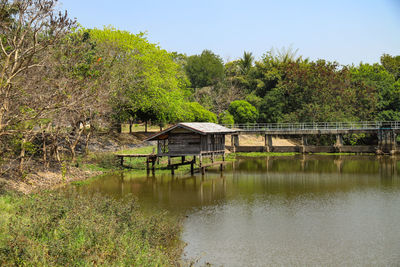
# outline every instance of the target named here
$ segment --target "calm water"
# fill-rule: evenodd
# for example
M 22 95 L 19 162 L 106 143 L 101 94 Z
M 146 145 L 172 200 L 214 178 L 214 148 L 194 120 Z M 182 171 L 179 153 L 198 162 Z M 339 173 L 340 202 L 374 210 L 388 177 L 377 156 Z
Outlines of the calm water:
M 100 192 L 118 197 L 128 194 L 135 194 L 146 208 L 156 206 L 168 209 L 172 212 L 183 213 L 187 216 L 182 237 L 186 244 L 184 258 L 199 259 L 198 265 L 208 262 L 220 266 L 316 265 L 333 266 L 375 265 L 400 266 L 400 158 L 365 156 L 299 156 L 273 158 L 241 159 L 227 166 L 222 174 L 216 170 L 211 170 L 204 176 L 187 177 L 183 176 L 173 178 L 167 175 L 153 177 L 135 178 L 128 174 L 108 176 L 78 190 L 88 192 Z

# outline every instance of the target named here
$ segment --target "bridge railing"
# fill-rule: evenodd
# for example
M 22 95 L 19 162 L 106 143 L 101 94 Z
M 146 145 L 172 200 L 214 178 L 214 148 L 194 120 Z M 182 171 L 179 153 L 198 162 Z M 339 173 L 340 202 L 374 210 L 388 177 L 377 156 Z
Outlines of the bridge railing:
M 294 123 L 250 123 L 242 124 L 226 125 L 222 125 L 228 128 L 241 130 L 246 131 L 290 131 L 313 130 L 366 130 L 389 129 L 400 129 L 400 121 L 377 122 L 369 121 L 362 121 L 358 122 L 316 122 Z

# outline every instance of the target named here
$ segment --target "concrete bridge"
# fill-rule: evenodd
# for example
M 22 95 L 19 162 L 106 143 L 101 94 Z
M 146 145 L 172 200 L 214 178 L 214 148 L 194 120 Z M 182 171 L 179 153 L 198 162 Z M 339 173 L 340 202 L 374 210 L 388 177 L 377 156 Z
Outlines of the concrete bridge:
M 400 150 L 396 142 L 396 137 L 400 132 L 400 121 L 379 122 L 364 121 L 360 122 L 321 122 L 299 123 L 254 123 L 246 124 L 224 125 L 226 127 L 236 130 L 236 134 L 231 135 L 231 143 L 230 150 L 237 152 L 284 152 L 319 153 L 323 152 L 330 153 L 340 152 L 347 153 L 364 153 L 393 154 L 398 153 Z M 343 146 L 343 135 L 354 134 L 360 134 L 362 133 L 377 137 L 370 145 L 358 146 Z M 263 135 L 265 138 L 265 146 L 240 146 L 240 135 L 247 135 L 249 134 Z M 313 136 L 326 135 L 331 135 L 336 136 L 336 143 L 329 146 L 309 145 L 307 141 L 308 136 Z M 300 142 L 298 146 L 272 146 L 272 137 L 291 138 L 298 138 Z

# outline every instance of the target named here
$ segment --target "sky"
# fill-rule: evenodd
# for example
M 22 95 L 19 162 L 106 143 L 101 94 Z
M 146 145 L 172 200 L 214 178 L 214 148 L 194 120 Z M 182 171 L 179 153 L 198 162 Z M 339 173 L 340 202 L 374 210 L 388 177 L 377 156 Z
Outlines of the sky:
M 379 62 L 381 54 L 400 55 L 400 0 L 274 0 L 148 0 L 59 0 L 61 9 L 67 9 L 70 17 L 75 18 L 85 28 L 101 28 L 106 25 L 111 25 L 119 29 L 129 31 L 133 33 L 146 32 L 148 40 L 171 52 L 175 51 L 189 55 L 200 54 L 204 49 L 208 49 L 221 56 L 224 61 L 239 59 L 245 51 L 252 52 L 256 59 L 260 59 L 263 54 L 272 49 L 279 50 L 290 47 L 294 50 L 298 50 L 297 55 L 313 60 L 322 59 L 338 62 L 342 65 Z

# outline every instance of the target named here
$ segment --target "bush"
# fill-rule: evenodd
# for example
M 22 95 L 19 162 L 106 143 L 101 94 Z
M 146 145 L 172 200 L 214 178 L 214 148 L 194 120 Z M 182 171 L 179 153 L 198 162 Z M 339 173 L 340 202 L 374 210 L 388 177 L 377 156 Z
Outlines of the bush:
M 187 121 L 202 122 L 212 122 L 216 123 L 218 122 L 216 114 L 206 109 L 198 103 L 196 102 L 189 102 L 185 104 L 185 110 L 187 114 L 186 119 Z
M 233 126 L 235 122 L 234 121 L 234 117 L 227 111 L 222 112 L 219 116 L 219 123 L 222 124 Z
M 138 207 L 137 202 L 130 198 L 116 200 L 99 195 L 89 196 L 70 192 L 69 194 L 51 193 L 22 197 L 16 205 L 15 215 L 10 218 L 6 233 L 0 233 L 0 265 L 62 266 L 112 265 L 117 266 L 155 266 L 174 265 L 181 252 L 177 244 L 180 231 L 180 227 L 176 219 L 167 216 L 163 213 L 157 212 L 145 216 Z
M 232 114 L 236 123 L 249 123 L 256 122 L 256 121 L 258 117 L 258 113 L 255 107 L 253 106 L 248 102 L 244 100 L 238 100 L 231 102 L 229 107 L 228 110 L 230 114 Z

